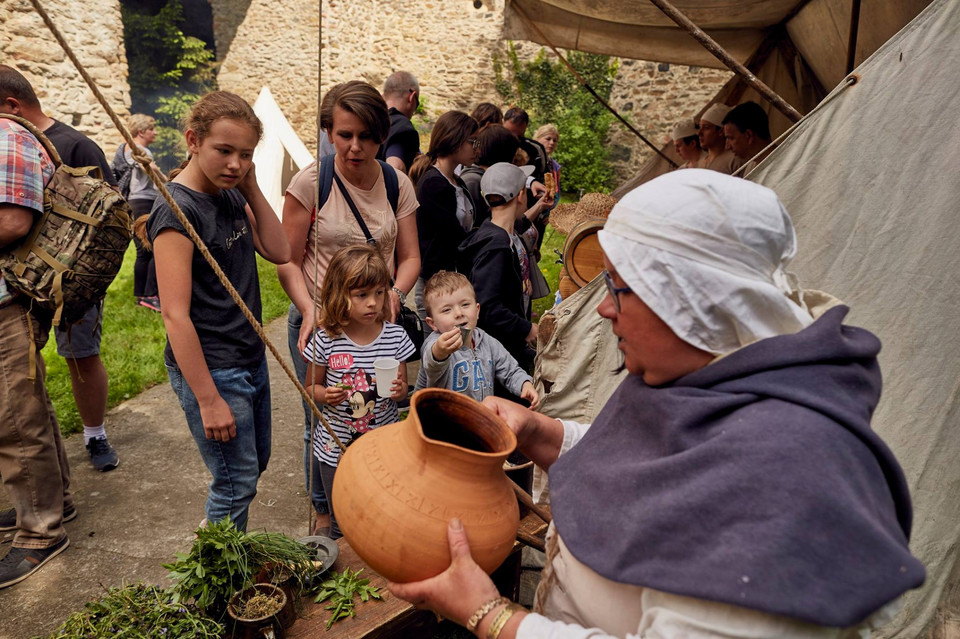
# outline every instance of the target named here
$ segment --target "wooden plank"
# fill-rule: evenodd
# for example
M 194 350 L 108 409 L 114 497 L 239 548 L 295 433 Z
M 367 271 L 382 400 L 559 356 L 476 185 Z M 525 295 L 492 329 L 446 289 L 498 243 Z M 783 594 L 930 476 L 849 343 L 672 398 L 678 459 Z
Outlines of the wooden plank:
M 286 633 L 287 639 L 304 639 L 318 637 L 326 639 L 394 639 L 430 637 L 438 624 L 437 618 L 431 611 L 420 611 L 407 602 L 393 596 L 386 588 L 387 580 L 369 568 L 344 539 L 339 539 L 340 555 L 331 570 L 341 572 L 348 567 L 353 571 L 363 569 L 363 576 L 370 578 L 370 585 L 379 588 L 384 600 L 364 602 L 356 601 L 355 608 L 356 616 L 336 622 L 328 632 L 325 627 L 331 613 L 325 609 L 326 603 L 315 604 L 312 598 L 303 598 L 303 614 Z M 542 538 L 546 531 L 548 524 L 532 513 L 522 519 L 519 528 L 526 535 Z M 504 576 L 508 582 L 514 572 L 518 572 L 520 552 L 523 546 L 520 542 L 515 542 L 511 555 L 505 562 Z M 516 592 L 517 584 L 500 584 L 503 591 Z
M 355 608 L 356 616 L 336 622 L 328 632 L 325 627 L 331 612 L 324 609 L 327 603 L 315 604 L 312 598 L 303 598 L 303 616 L 285 633 L 288 639 L 323 637 L 327 639 L 378 639 L 392 637 L 401 637 L 436 624 L 436 617 L 430 611 L 418 611 L 410 604 L 393 596 L 386 588 L 387 580 L 368 567 L 344 539 L 339 539 L 340 554 L 332 569 L 341 573 L 346 567 L 354 571 L 364 569 L 363 576 L 370 578 L 370 585 L 380 588 L 383 601 L 356 602 Z

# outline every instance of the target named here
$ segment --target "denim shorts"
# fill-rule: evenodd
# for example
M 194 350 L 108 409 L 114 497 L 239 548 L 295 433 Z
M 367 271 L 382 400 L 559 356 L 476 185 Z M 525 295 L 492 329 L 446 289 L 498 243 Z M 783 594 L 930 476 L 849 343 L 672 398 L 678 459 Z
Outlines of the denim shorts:
M 102 332 L 103 302 L 102 301 L 90 308 L 80 320 L 68 326 L 61 325 L 54 329 L 57 351 L 60 356 L 69 359 L 82 359 L 100 354 L 100 348 Z
M 212 476 L 205 511 L 208 522 L 217 522 L 229 516 L 240 530 L 246 530 L 249 505 L 256 495 L 259 476 L 266 468 L 271 452 L 271 410 L 269 378 L 265 354 L 259 364 L 252 367 L 211 369 L 210 373 L 218 391 L 233 413 L 236 424 L 236 437 L 226 442 L 206 438 L 198 402 L 178 367 L 166 366 L 171 385 L 184 411 L 188 425 L 205 464 Z

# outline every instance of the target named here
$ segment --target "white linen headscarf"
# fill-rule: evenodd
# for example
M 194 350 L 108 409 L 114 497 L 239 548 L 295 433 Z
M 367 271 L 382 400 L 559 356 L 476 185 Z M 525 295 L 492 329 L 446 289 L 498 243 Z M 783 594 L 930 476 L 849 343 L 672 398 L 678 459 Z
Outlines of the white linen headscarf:
M 813 322 L 796 281 L 784 268 L 797 252 L 796 234 L 790 217 L 772 189 L 710 170 L 692 169 L 665 174 L 631 191 L 618 202 L 598 236 L 604 253 L 627 285 L 684 341 L 718 356 L 765 338 L 798 332 Z

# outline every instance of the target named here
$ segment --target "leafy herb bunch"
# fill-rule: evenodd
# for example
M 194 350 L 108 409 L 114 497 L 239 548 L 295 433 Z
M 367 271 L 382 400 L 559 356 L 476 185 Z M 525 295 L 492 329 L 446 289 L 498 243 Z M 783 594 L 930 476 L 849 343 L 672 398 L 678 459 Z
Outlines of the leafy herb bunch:
M 196 532 L 197 537 L 189 553 L 178 553 L 176 562 L 162 566 L 170 571 L 168 577 L 175 582 L 172 590 L 174 602 L 190 602 L 214 615 L 222 615 L 231 596 L 253 584 L 255 576 L 263 570 L 272 571 L 285 569 L 294 575 L 301 586 L 314 571 L 311 561 L 312 549 L 279 533 L 256 532 L 248 533 L 241 531 L 228 519 L 199 528 Z
M 326 625 L 326 629 L 330 629 L 333 623 L 345 618 L 355 616 L 354 607 L 354 598 L 357 594 L 364 603 L 370 599 L 383 599 L 378 588 L 369 586 L 369 578 L 359 578 L 364 569 L 353 572 L 347 567 L 342 573 L 333 572 L 330 577 L 319 585 L 319 591 L 315 599 L 315 603 L 321 603 L 329 598 L 330 602 L 324 609 L 331 611 L 331 616 Z
M 154 586 L 140 583 L 119 588 L 111 588 L 103 598 L 87 603 L 83 610 L 73 614 L 51 635 L 51 639 L 80 639 L 108 637 L 124 639 L 220 638 L 224 631 L 223 625 L 198 612 L 194 607 L 174 602 L 171 593 Z

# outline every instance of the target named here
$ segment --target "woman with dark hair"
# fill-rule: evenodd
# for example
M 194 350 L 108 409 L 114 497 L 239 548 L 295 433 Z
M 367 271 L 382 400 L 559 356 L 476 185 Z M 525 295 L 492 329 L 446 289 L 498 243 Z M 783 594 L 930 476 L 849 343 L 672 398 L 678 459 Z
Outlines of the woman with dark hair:
M 493 104 L 488 102 L 483 102 L 478 105 L 471 114 L 472 118 L 477 121 L 478 125 L 482 128 L 490 124 L 503 124 L 503 114 L 500 108 Z
M 477 136 L 477 157 L 475 163 L 464 168 L 460 175 L 468 190 L 475 205 L 474 228 L 479 227 L 482 222 L 490 217 L 490 209 L 481 195 L 480 188 L 480 182 L 484 172 L 488 167 L 499 162 L 511 163 L 519 147 L 519 140 L 503 126 L 498 124 L 490 124 L 481 128 Z
M 439 270 L 456 271 L 457 246 L 473 227 L 475 205 L 463 181 L 454 173 L 457 165 L 472 166 L 476 157 L 478 123 L 471 117 L 460 111 L 449 111 L 440 116 L 431 133 L 429 151 L 416 159 L 410 171 L 410 177 L 416 187 L 419 206 L 417 216 L 421 269 L 416 285 L 416 305 L 422 319 L 426 316 L 422 301 L 423 283 Z M 424 322 L 425 331 L 429 329 Z
M 335 179 L 326 201 L 319 211 L 315 210 L 318 162 L 312 163 L 295 175 L 285 193 L 282 223 L 292 250 L 290 262 L 278 268 L 278 278 L 291 300 L 288 319 L 288 346 L 300 380 L 305 380 L 306 364 L 301 354 L 316 325 L 319 294 L 327 268 L 334 254 L 343 247 L 367 241 L 347 201 L 348 194 L 369 230 L 395 282 L 390 292 L 390 321 L 395 318 L 408 292 L 412 290 L 420 271 L 420 260 L 415 212 L 418 206 L 412 182 L 401 172 L 395 171 L 399 189 L 396 212 L 390 204 L 383 172 L 395 169 L 377 162 L 378 148 L 389 132 L 390 123 L 387 105 L 377 89 L 365 82 L 351 81 L 332 87 L 322 100 L 320 112 L 320 128 L 325 131 L 336 152 L 333 158 Z M 329 506 L 316 466 L 311 472 L 309 443 L 313 415 L 305 405 L 304 463 L 319 528 L 329 525 Z

